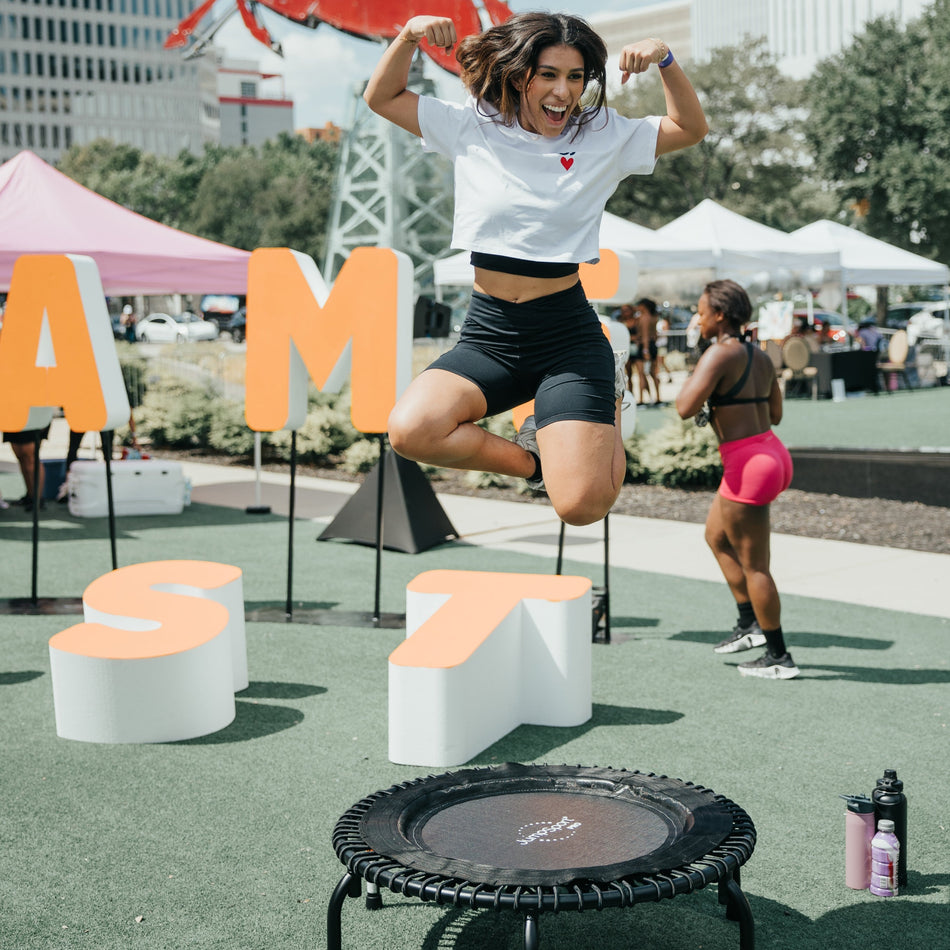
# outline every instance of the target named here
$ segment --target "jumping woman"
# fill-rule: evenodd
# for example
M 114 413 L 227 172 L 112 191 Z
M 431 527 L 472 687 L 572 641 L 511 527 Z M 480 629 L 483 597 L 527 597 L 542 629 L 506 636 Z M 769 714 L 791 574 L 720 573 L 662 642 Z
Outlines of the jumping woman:
M 619 366 L 579 280 L 579 263 L 599 260 L 599 228 L 605 204 L 621 180 L 631 174 L 650 174 L 658 156 L 699 143 L 707 132 L 706 120 L 693 88 L 665 43 L 653 38 L 627 45 L 619 55 L 622 80 L 658 65 L 666 100 L 667 115 L 629 120 L 605 106 L 607 47 L 584 20 L 562 14 L 526 13 L 459 41 L 455 52 L 470 99 L 463 105 L 417 95 L 406 88 L 411 62 L 421 40 L 449 50 L 458 40 L 452 19 L 424 15 L 412 17 L 384 54 L 365 89 L 364 99 L 374 112 L 422 139 L 424 148 L 447 156 L 454 162 L 455 192 L 454 247 L 470 251 L 475 276 L 473 297 L 456 347 L 441 356 L 412 382 L 389 416 L 389 438 L 396 453 L 424 463 L 528 478 L 529 486 L 546 491 L 560 519 L 579 526 L 603 519 L 621 490 L 626 464 L 618 418 L 626 353 Z M 533 400 L 534 410 L 512 443 L 476 425 L 476 421 Z

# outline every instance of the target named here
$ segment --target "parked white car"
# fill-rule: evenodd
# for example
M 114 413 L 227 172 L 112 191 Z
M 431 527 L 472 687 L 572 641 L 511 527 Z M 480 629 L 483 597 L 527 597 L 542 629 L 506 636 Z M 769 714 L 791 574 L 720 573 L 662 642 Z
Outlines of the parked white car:
M 912 344 L 922 338 L 942 338 L 946 329 L 945 318 L 947 311 L 945 305 L 940 305 L 924 308 L 909 318 L 907 325 L 908 340 Z
M 218 337 L 219 330 L 216 324 L 202 319 L 191 312 L 172 316 L 164 313 L 152 313 L 138 322 L 136 329 L 136 338 L 142 342 L 169 343 L 179 343 L 212 340 Z

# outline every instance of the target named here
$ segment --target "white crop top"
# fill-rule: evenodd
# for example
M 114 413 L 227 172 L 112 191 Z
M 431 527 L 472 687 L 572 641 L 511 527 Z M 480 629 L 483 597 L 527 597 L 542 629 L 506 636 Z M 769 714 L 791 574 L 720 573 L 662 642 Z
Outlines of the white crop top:
M 547 138 L 516 126 L 505 127 L 488 105 L 481 106 L 489 115 L 480 114 L 472 98 L 464 106 L 425 96 L 419 98 L 418 115 L 425 150 L 443 154 L 454 161 L 455 209 L 452 245 L 456 248 L 537 261 L 594 263 L 599 260 L 599 229 L 605 205 L 620 181 L 631 174 L 650 174 L 654 167 L 659 118 L 625 119 L 612 109 L 604 109 L 572 139 L 576 126 L 572 125 L 558 138 Z

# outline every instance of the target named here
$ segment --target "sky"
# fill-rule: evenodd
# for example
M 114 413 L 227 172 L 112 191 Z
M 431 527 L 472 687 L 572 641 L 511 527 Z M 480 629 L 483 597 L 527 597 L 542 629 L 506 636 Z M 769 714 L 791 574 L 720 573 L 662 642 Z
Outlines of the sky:
M 256 61 L 261 72 L 282 74 L 283 79 L 266 80 L 259 89 L 259 97 L 286 95 L 294 99 L 294 128 L 321 127 L 328 121 L 344 126 L 349 126 L 349 110 L 354 98 L 353 90 L 368 78 L 382 51 L 382 44 L 356 39 L 324 25 L 313 31 L 277 15 L 258 4 L 256 9 L 272 37 L 282 44 L 284 56 L 280 57 L 252 38 L 238 16 L 234 16 L 216 35 L 215 44 L 227 51 L 228 57 Z M 553 5 L 525 0 L 509 0 L 509 6 L 514 12 L 548 9 L 589 17 L 604 13 L 621 12 L 649 5 L 657 0 L 569 0 Z M 440 95 L 454 98 L 462 92 L 457 80 L 433 64 L 429 64 L 426 74 L 438 82 Z M 215 9 L 220 13 L 232 0 L 222 0 Z M 425 12 L 424 0 L 420 0 L 417 12 Z

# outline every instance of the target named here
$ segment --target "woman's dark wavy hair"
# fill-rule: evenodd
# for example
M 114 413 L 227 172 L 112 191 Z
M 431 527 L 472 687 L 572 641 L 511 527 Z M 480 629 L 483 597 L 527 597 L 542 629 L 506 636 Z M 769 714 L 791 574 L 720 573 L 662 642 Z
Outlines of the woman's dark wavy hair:
M 513 16 L 508 20 L 483 32 L 464 37 L 457 46 L 456 57 L 461 67 L 461 78 L 469 93 L 478 101 L 487 103 L 499 113 L 505 125 L 512 126 L 516 122 L 521 98 L 519 87 L 524 88 L 535 75 L 540 54 L 547 46 L 564 45 L 577 49 L 584 60 L 586 101 L 575 108 L 572 117 L 576 122 L 575 133 L 599 114 L 606 104 L 606 46 L 598 34 L 581 18 L 564 14 L 530 12 Z
M 708 283 L 704 289 L 710 308 L 715 312 L 720 312 L 739 336 L 742 336 L 744 326 L 751 320 L 752 312 L 752 305 L 747 293 L 743 287 L 735 281 L 730 279 L 720 279 Z

